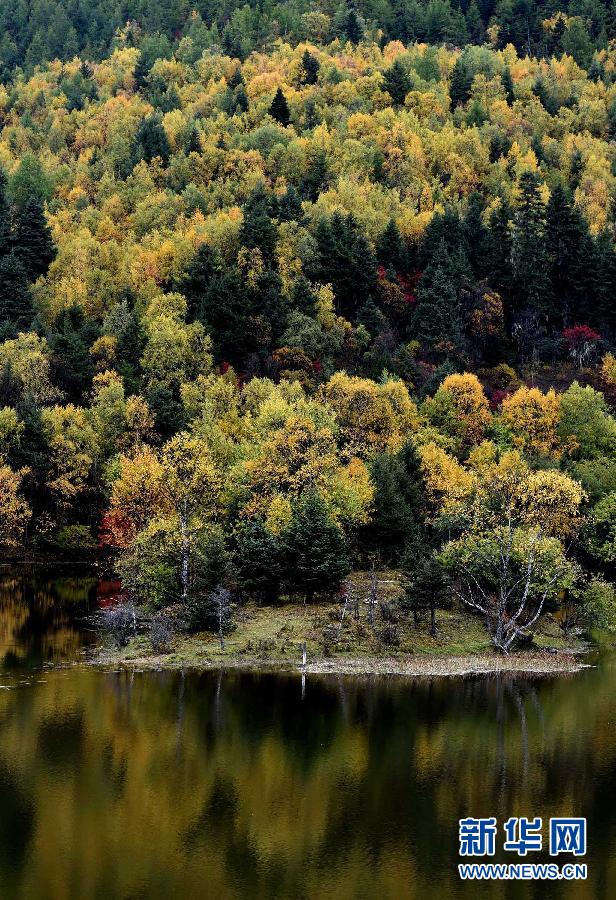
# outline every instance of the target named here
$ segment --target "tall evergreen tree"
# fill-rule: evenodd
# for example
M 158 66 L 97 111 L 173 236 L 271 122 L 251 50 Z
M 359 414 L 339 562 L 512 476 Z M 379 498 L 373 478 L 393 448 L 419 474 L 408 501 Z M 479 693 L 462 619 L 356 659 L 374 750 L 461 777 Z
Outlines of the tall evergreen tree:
M 31 324 L 34 313 L 27 277 L 22 262 L 12 253 L 0 259 L 0 340 L 15 336 L 21 330 L 27 330 Z
M 261 183 L 250 194 L 243 207 L 243 220 L 240 232 L 240 242 L 242 246 L 260 249 L 265 260 L 273 260 L 278 234 L 277 229 L 270 215 L 271 201 Z
M 274 602 L 279 596 L 284 569 L 284 548 L 279 537 L 268 530 L 263 523 L 257 520 L 243 527 L 238 536 L 236 558 L 237 581 L 240 588 L 254 594 L 263 602 Z
M 306 601 L 310 602 L 316 593 L 331 593 L 338 588 L 342 579 L 347 575 L 350 569 L 350 561 L 343 533 L 331 516 L 323 499 L 315 490 L 309 490 L 295 504 L 292 520 L 283 537 L 286 550 L 287 568 L 287 580 L 292 590 L 303 592 Z
M 279 86 L 275 95 L 269 109 L 269 113 L 273 119 L 285 127 L 289 125 L 290 121 L 290 114 L 288 104 L 285 96 L 281 88 Z
M 320 68 L 320 64 L 318 60 L 310 51 L 306 49 L 302 57 L 302 74 L 301 79 L 303 84 L 308 85 L 315 85 L 318 79 L 318 75 Z
M 12 242 L 15 254 L 21 262 L 29 281 L 34 281 L 41 275 L 46 273 L 56 254 L 56 248 L 40 202 L 35 198 L 31 198 L 22 205 L 16 208 L 14 216 Z
M 399 106 L 403 105 L 407 94 L 411 90 L 412 84 L 411 80 L 405 68 L 399 60 L 395 60 L 391 67 L 384 72 L 384 87 L 391 97 L 394 105 Z
M 207 243 L 203 243 L 199 248 L 184 277 L 178 285 L 178 289 L 183 293 L 187 300 L 188 310 L 188 320 L 191 321 L 196 318 L 201 318 L 203 300 L 210 288 L 215 275 L 220 271 L 221 263 L 218 251 Z
M 7 196 L 7 180 L 4 172 L 0 167 L 0 259 L 11 251 L 11 221 L 10 208 Z
M 580 212 L 576 209 L 562 186 L 558 185 L 552 193 L 546 209 L 546 235 L 550 264 L 550 275 L 555 304 L 555 314 L 560 324 L 574 324 L 587 318 L 587 314 L 594 306 L 592 294 L 593 286 L 591 282 L 592 260 L 594 249 L 587 224 Z
M 364 29 L 357 13 L 355 9 L 351 8 L 348 12 L 346 17 L 345 30 L 346 36 L 349 42 L 353 44 L 358 44 L 364 39 Z
M 487 266 L 488 234 L 483 221 L 484 204 L 483 199 L 478 192 L 474 192 L 469 196 L 468 204 L 464 220 L 464 230 L 466 241 L 466 252 L 475 278 L 481 278 L 485 277 Z
M 547 253 L 545 207 L 540 191 L 541 182 L 536 173 L 528 171 L 522 174 L 519 180 L 519 196 L 514 217 L 512 239 L 513 303 L 512 311 L 514 315 L 522 310 L 529 309 L 545 320 L 553 311 L 554 300 L 549 275 L 549 262 Z
M 462 55 L 457 58 L 451 73 L 449 92 L 450 96 L 451 109 L 455 110 L 457 106 L 465 104 L 469 100 L 473 76 L 466 62 Z
M 504 296 L 508 296 L 512 290 L 513 276 L 511 261 L 512 246 L 511 231 L 511 222 L 513 215 L 511 208 L 507 201 L 502 197 L 500 204 L 495 208 L 490 216 L 486 241 L 486 274 L 491 286 L 497 290 Z
M 505 66 L 502 74 L 501 79 L 505 93 L 507 104 L 510 106 L 514 103 L 515 97 L 513 81 L 509 67 Z
M 404 272 L 407 267 L 408 256 L 407 249 L 399 230 L 394 220 L 391 218 L 388 224 L 377 241 L 376 249 L 378 262 L 386 268 L 398 272 Z
M 156 157 L 160 157 L 165 166 L 168 164 L 171 152 L 171 148 L 159 115 L 155 114 L 143 120 L 137 133 L 137 137 L 138 157 L 149 163 Z
M 328 223 L 325 219 L 317 226 L 316 235 L 319 252 L 319 259 L 314 280 L 323 283 L 329 283 L 333 286 L 338 312 L 353 321 L 359 309 L 375 290 L 376 284 L 376 263 L 370 246 L 351 213 L 345 217 L 336 212 Z
M 453 264 L 444 243 L 441 242 L 432 260 L 423 273 L 418 286 L 417 301 L 412 321 L 412 333 L 428 354 L 439 357 L 453 355 L 461 349 L 462 343 L 461 317 Z

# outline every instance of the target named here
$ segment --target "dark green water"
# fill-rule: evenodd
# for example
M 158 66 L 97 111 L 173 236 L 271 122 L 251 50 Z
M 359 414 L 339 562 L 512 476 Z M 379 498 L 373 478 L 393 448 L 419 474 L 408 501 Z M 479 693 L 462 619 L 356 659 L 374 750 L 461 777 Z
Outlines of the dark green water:
M 142 898 L 377 898 L 614 898 L 616 892 L 616 669 L 608 652 L 594 668 L 570 678 L 478 678 L 417 681 L 309 677 L 303 691 L 300 677 L 241 674 L 105 673 L 74 666 L 51 670 L 48 664 L 77 660 L 88 637 L 79 618 L 98 603 L 96 583 L 89 579 L 3 575 L 0 584 L 0 898 L 135 900 Z M 462 884 L 458 877 L 457 819 L 464 816 L 558 816 L 588 816 L 587 883 Z

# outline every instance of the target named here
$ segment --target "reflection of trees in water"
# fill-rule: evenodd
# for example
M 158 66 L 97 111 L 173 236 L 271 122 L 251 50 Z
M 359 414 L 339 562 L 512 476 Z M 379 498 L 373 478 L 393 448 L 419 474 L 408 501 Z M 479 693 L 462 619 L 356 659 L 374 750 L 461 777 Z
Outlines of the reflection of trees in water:
M 29 662 L 47 661 L 52 662 L 75 658 L 84 640 L 83 627 L 76 623 L 76 618 L 87 613 L 96 587 L 96 579 L 79 575 L 40 576 L 35 568 L 24 567 L 0 572 L 0 657 L 5 668 Z
M 67 896 L 67 884 L 87 883 L 92 896 L 165 896 L 258 897 L 446 897 L 461 893 L 457 878 L 457 819 L 464 815 L 524 815 L 587 814 L 592 824 L 592 849 L 602 847 L 601 859 L 591 860 L 591 880 L 575 896 L 597 897 L 598 878 L 610 884 L 609 859 L 615 841 L 610 802 L 616 768 L 616 738 L 611 723 L 615 676 L 610 669 L 556 681 L 508 676 L 414 682 L 307 678 L 303 703 L 299 678 L 241 674 L 101 673 L 79 670 L 48 674 L 48 682 L 22 692 L 0 692 L 0 752 L 22 792 L 21 803 L 34 811 L 27 862 L 29 897 Z

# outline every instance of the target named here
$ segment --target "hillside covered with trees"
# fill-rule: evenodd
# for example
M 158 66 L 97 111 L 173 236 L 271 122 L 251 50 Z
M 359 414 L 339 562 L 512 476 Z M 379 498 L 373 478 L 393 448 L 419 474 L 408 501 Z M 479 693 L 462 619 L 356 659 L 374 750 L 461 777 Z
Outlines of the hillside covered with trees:
M 600 4 L 541 6 L 504 3 L 460 7 L 433 0 L 428 4 L 201 6 L 143 4 L 137 8 L 23 3 L 4 27 L 0 107 L 0 548 L 5 555 L 101 553 L 121 575 L 127 592 L 156 610 L 180 602 L 195 630 L 209 624 L 222 590 L 264 601 L 334 594 L 353 565 L 395 565 L 405 572 L 407 611 L 458 601 L 488 620 L 494 644 L 505 652 L 527 635 L 542 612 L 559 608 L 564 621 L 609 625 L 616 616 L 612 576 L 616 554 L 616 309 L 615 305 L 616 61 L 611 8 Z

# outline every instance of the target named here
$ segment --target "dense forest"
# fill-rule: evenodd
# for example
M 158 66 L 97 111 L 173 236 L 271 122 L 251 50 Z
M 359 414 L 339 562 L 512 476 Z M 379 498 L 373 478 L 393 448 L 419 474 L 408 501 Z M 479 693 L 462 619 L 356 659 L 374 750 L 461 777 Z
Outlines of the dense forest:
M 514 0 L 342 0 L 292 0 L 288 2 L 225 0 L 201 0 L 193 5 L 183 0 L 71 0 L 20 0 L 17 4 L 2 0 L 0 7 L 1 26 L 0 61 L 4 78 L 10 80 L 17 65 L 29 73 L 40 63 L 57 59 L 70 61 L 77 55 L 89 61 L 101 61 L 120 45 L 138 46 L 141 51 L 140 70 L 146 72 L 157 59 L 179 57 L 194 63 L 206 49 L 219 51 L 243 61 L 254 51 L 271 51 L 279 38 L 293 45 L 306 40 L 326 44 L 335 40 L 357 44 L 363 40 L 378 42 L 381 48 L 391 41 L 447 43 L 460 47 L 489 41 L 501 50 L 511 43 L 519 53 L 538 56 L 569 54 L 582 66 L 601 70 L 594 53 L 608 49 L 609 41 L 616 36 L 616 6 L 606 0 Z
M 0 543 L 3 554 L 102 555 L 121 575 L 127 592 L 157 609 L 181 602 L 194 629 L 208 624 L 224 590 L 263 600 L 334 593 L 353 565 L 398 565 L 405 573 L 409 611 L 459 601 L 489 619 L 494 645 L 505 651 L 527 635 L 542 611 L 559 607 L 565 620 L 609 625 L 616 612 L 611 576 L 616 555 L 616 309 L 615 304 L 616 62 L 611 9 L 598 3 L 540 7 L 528 2 L 455 6 L 433 0 L 428 4 L 200 6 L 23 3 L 5 15 L 0 93 Z

